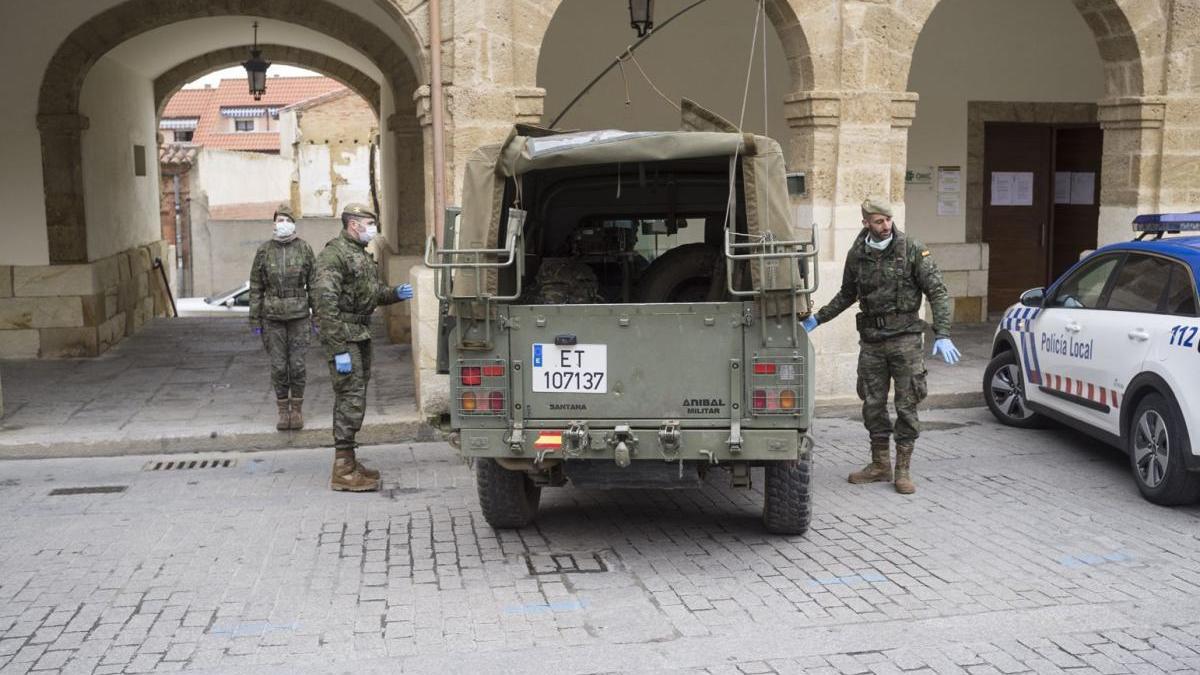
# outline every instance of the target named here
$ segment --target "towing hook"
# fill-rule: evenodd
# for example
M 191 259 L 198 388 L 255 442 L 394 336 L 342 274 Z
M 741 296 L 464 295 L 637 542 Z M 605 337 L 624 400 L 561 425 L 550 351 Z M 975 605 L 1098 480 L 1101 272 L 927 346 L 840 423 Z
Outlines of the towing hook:
M 615 427 L 606 437 L 607 445 L 614 450 L 614 459 L 618 467 L 626 468 L 630 465 L 632 454 L 636 452 L 638 444 L 638 438 L 632 433 L 631 426 L 622 424 Z
M 619 441 L 616 446 L 615 451 L 615 461 L 618 467 L 623 469 L 628 467 L 631 462 L 630 450 L 624 441 Z

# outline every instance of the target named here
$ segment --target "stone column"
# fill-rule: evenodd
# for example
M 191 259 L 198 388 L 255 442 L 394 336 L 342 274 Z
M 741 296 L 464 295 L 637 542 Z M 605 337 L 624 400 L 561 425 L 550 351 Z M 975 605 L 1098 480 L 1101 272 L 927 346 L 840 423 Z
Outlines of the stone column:
M 49 255 L 51 264 L 88 263 L 87 240 L 82 168 L 81 133 L 90 126 L 88 118 L 79 114 L 38 115 L 37 122 L 40 134 L 43 164 Z
M 1163 132 L 1166 104 L 1163 98 L 1146 96 L 1109 99 L 1098 103 L 1098 118 L 1104 133 L 1102 159 L 1099 220 L 1097 236 L 1099 245 L 1130 239 L 1131 221 L 1140 212 L 1153 212 L 1160 208 L 1160 185 L 1165 189 L 1169 183 L 1163 174 Z
M 828 302 L 839 289 L 846 255 L 862 227 L 860 205 L 867 195 L 882 195 L 895 201 L 901 210 L 896 216 L 901 219 L 908 128 L 915 116 L 916 95 L 908 92 L 797 91 L 784 99 L 791 131 L 787 149 L 789 168 L 806 171 L 808 192 L 800 209 L 803 218 L 811 207 L 811 218 L 820 231 L 820 286 L 814 298 L 817 308 Z M 856 309 L 851 308 L 816 334 L 817 365 L 817 394 L 825 401 L 854 399 L 855 393 L 857 349 L 857 334 L 853 319 Z

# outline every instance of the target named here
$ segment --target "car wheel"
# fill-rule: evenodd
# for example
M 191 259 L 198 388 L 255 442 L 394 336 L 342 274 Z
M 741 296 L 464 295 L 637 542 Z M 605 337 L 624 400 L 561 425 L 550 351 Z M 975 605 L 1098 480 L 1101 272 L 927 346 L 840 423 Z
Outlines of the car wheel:
M 983 392 L 985 401 L 989 409 L 998 420 L 1005 425 L 1022 428 L 1038 428 L 1046 425 L 1047 419 L 1029 408 L 1025 390 L 1025 384 L 1015 351 L 1009 350 L 999 354 L 992 359 L 984 371 L 983 382 Z
M 476 461 L 476 481 L 479 500 L 485 520 L 494 528 L 503 529 L 526 527 L 535 519 L 540 499 L 541 490 L 525 473 L 506 469 L 493 459 L 481 458 Z
M 1141 493 L 1147 500 L 1160 505 L 1188 504 L 1200 499 L 1200 475 L 1185 470 L 1183 454 L 1191 448 L 1186 430 L 1181 422 L 1182 418 L 1174 404 L 1159 393 L 1150 393 L 1141 400 L 1131 419 L 1127 435 L 1128 450 L 1135 481 Z

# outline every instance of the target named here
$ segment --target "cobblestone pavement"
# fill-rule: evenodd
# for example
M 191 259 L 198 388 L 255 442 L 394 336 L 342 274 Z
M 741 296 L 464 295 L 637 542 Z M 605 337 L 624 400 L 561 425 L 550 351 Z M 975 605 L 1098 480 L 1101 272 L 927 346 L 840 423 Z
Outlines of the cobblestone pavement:
M 47 671 L 111 673 L 182 670 L 220 672 L 590 672 L 1019 673 L 1200 672 L 1200 507 L 1159 508 L 1141 500 L 1122 455 L 1066 430 L 1031 432 L 1001 428 L 981 409 L 931 412 L 915 465 L 918 494 L 901 498 L 886 484 L 850 486 L 844 476 L 864 460 L 865 435 L 855 421 L 820 419 L 813 528 L 804 539 L 768 536 L 759 529 L 760 492 L 729 489 L 716 471 L 704 490 L 666 492 L 546 490 L 537 527 L 497 533 L 482 522 L 469 470 L 442 444 L 373 447 L 361 453 L 386 473 L 384 493 L 357 495 L 327 491 L 328 451 L 304 450 L 197 456 L 222 461 L 216 467 L 154 470 L 145 457 L 29 460 L 0 462 L 0 673 Z M 110 487 L 110 492 L 56 495 L 54 489 Z

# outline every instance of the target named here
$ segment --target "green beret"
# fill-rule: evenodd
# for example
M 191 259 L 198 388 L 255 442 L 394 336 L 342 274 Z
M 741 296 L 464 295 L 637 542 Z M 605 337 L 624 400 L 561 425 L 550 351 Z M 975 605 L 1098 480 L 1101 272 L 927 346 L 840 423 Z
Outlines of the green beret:
M 863 201 L 861 206 L 862 214 L 864 219 L 868 218 L 871 214 L 879 214 L 884 215 L 890 218 L 893 217 L 893 209 L 891 203 L 882 197 L 872 196 Z
M 367 205 L 359 203 L 346 204 L 342 211 L 342 217 L 349 216 L 377 219 L 377 215 Z

